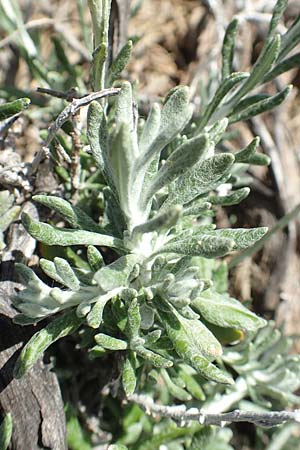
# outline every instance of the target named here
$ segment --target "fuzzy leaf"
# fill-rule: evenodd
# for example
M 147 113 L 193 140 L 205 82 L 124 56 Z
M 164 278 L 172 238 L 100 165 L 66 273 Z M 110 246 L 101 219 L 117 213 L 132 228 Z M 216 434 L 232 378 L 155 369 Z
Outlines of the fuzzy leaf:
M 175 183 L 164 205 L 164 207 L 171 204 L 177 204 L 182 205 L 188 203 L 198 196 L 212 190 L 217 187 L 219 180 L 228 173 L 234 162 L 234 156 L 231 154 L 227 154 L 219 154 L 197 164 L 190 170 L 186 174 L 181 176 Z
M 277 0 L 277 2 L 273 10 L 272 17 L 271 21 L 270 22 L 268 33 L 268 38 L 272 37 L 273 36 L 286 8 L 287 8 L 288 0 Z
M 116 288 L 128 286 L 128 280 L 131 273 L 135 265 L 139 261 L 139 257 L 133 254 L 129 254 L 121 257 L 119 259 L 109 265 L 106 266 L 97 271 L 94 276 L 94 279 L 101 288 L 106 292 Z
M 103 231 L 101 227 L 82 210 L 76 206 L 72 206 L 69 202 L 59 197 L 44 195 L 37 195 L 32 197 L 34 201 L 36 201 L 53 210 L 66 220 L 73 228 L 77 228 L 98 233 Z
M 134 349 L 137 354 L 143 358 L 147 360 L 152 363 L 154 367 L 163 368 L 167 368 L 172 367 L 173 363 L 169 360 L 154 352 L 141 346 L 138 346 L 134 348 Z
M 69 264 L 65 259 L 57 257 L 54 258 L 54 263 L 58 276 L 63 280 L 63 284 L 73 291 L 78 291 L 80 288 L 80 284 L 74 272 Z
M 225 118 L 219 120 L 214 123 L 210 128 L 208 132 L 210 141 L 211 141 L 212 145 L 216 146 L 216 145 L 221 139 L 227 128 L 228 124 L 228 120 L 225 116 Z
M 193 398 L 197 400 L 204 401 L 205 399 L 205 395 L 202 389 L 200 384 L 198 383 L 193 375 L 187 371 L 186 366 L 182 365 L 178 373 L 179 377 L 183 380 L 186 386 L 186 390 L 192 394 Z M 189 369 L 192 370 L 193 372 L 193 369 Z
M 238 29 L 238 21 L 236 18 L 231 21 L 226 30 L 223 42 L 222 51 L 222 80 L 229 76 L 232 72 L 233 59 L 236 34 Z
M 90 245 L 87 249 L 87 254 L 88 262 L 90 266 L 92 271 L 97 272 L 104 264 L 103 258 L 99 250 L 94 246 Z
M 119 350 L 123 350 L 127 349 L 127 342 L 102 333 L 100 333 L 95 335 L 94 339 L 95 339 L 96 343 L 105 349 L 117 351 Z
M 108 71 L 107 78 L 107 86 L 111 86 L 115 80 L 119 77 L 121 73 L 125 68 L 130 58 L 132 51 L 133 44 L 131 40 L 129 40 L 121 49 L 120 51 L 111 65 Z
M 103 174 L 105 174 L 105 157 L 104 152 L 107 150 L 104 147 L 103 137 L 101 143 L 101 130 L 103 133 L 104 114 L 103 110 L 101 106 L 98 101 L 93 101 L 89 106 L 87 116 L 87 137 L 89 141 L 91 151 L 94 158 L 98 166 Z
M 102 320 L 104 308 L 109 300 L 109 299 L 105 298 L 99 299 L 93 306 L 91 310 L 88 314 L 86 318 L 87 323 L 89 327 L 96 329 L 100 327 Z
M 202 356 L 197 355 L 192 357 L 191 363 L 196 370 L 204 377 L 208 379 L 217 383 L 226 384 L 234 384 L 232 377 L 227 373 L 221 370 Z
M 249 162 L 251 158 L 255 153 L 258 146 L 260 142 L 260 138 L 259 137 L 255 137 L 245 148 L 235 153 L 235 162 L 238 163 L 249 163 Z
M 158 233 L 164 230 L 167 230 L 173 227 L 177 223 L 182 211 L 182 206 L 175 205 L 158 214 L 152 219 L 146 222 L 135 227 L 132 232 L 133 235 L 140 234 L 148 233 L 156 231 Z
M 139 148 L 141 153 L 145 153 L 149 148 L 154 140 L 158 132 L 160 124 L 161 116 L 161 111 L 158 103 L 153 103 L 152 107 L 148 116 L 139 140 Z
M 300 65 L 300 53 L 297 53 L 287 58 L 280 62 L 280 63 L 276 64 L 274 68 L 266 74 L 263 80 L 264 83 L 270 81 L 284 73 L 294 68 L 298 68 Z
M 264 76 L 271 68 L 273 64 L 276 60 L 278 56 L 280 48 L 281 42 L 280 35 L 275 35 L 270 41 L 266 43 L 251 71 L 249 78 L 246 80 L 230 102 L 231 104 L 235 104 L 250 91 L 259 83 L 260 83 Z
M 297 45 L 298 45 L 300 37 L 300 16 L 298 15 L 295 20 L 293 24 L 288 28 L 287 32 L 283 35 L 281 43 L 281 47 L 278 59 L 278 61 L 280 61 Z
M 14 206 L 10 208 L 2 215 L 0 215 L 0 228 L 1 232 L 4 232 L 9 226 L 13 221 L 17 220 L 21 210 L 21 207 L 19 206 Z
M 202 134 L 186 141 L 170 155 L 163 166 L 161 167 L 149 186 L 147 192 L 144 194 L 146 198 L 145 203 L 151 199 L 154 194 L 165 186 L 168 185 L 177 178 L 182 175 L 193 166 L 201 159 L 202 159 L 208 149 L 210 143 L 207 134 Z
M 122 249 L 123 247 L 123 242 L 119 239 L 110 236 L 87 231 L 82 230 L 62 229 L 35 220 L 25 213 L 22 213 L 22 222 L 29 234 L 37 240 L 51 246 L 59 244 L 61 246 L 84 245 L 92 245 L 105 246 Z
M 249 77 L 249 73 L 245 72 L 238 72 L 236 73 L 232 73 L 225 78 L 221 83 L 215 93 L 211 101 L 207 106 L 198 126 L 198 131 L 202 130 L 207 124 L 209 120 L 215 111 L 221 103 L 227 94 L 239 83 Z
M 214 235 L 216 236 L 211 236 L 204 234 L 197 238 L 190 237 L 185 240 L 180 240 L 176 241 L 176 238 L 159 249 L 159 253 L 174 253 L 192 256 L 202 256 L 206 258 L 214 258 L 223 256 L 234 249 L 234 241 L 230 238 Z
M 252 105 L 238 113 L 229 116 L 228 118 L 230 124 L 240 121 L 245 121 L 252 117 L 257 115 L 273 109 L 280 104 L 286 99 L 290 92 L 292 88 L 291 84 L 277 94 L 264 99 Z
M 193 109 L 189 102 L 189 90 L 185 87 L 179 87 L 169 97 L 163 107 L 161 114 L 161 119 L 159 128 L 157 135 L 148 149 L 144 151 L 139 160 L 137 167 L 140 168 L 147 167 L 154 157 L 159 154 L 166 145 L 184 128 L 191 118 Z
M 177 385 L 170 377 L 168 373 L 165 369 L 162 369 L 161 372 L 162 377 L 167 387 L 170 394 L 177 399 L 183 402 L 184 402 L 188 401 L 192 399 L 191 395 L 180 386 Z
M 34 365 L 39 358 L 48 347 L 57 340 L 70 334 L 76 331 L 82 323 L 82 319 L 79 319 L 74 311 L 71 311 L 55 319 L 40 331 L 34 334 L 22 350 L 20 355 L 15 365 L 14 374 L 16 378 L 20 378 L 26 374 Z
M 46 275 L 47 275 L 54 280 L 63 285 L 65 285 L 64 282 L 64 280 L 58 275 L 54 262 L 43 258 L 41 259 L 40 260 L 40 266 Z
M 251 190 L 247 187 L 243 188 L 241 188 L 236 190 L 229 194 L 224 196 L 217 195 L 213 195 L 209 197 L 209 202 L 210 202 L 214 205 L 216 205 L 229 206 L 238 204 L 248 196 Z
M 137 381 L 135 373 L 134 363 L 132 354 L 130 353 L 126 358 L 124 361 L 122 371 L 122 385 L 126 396 L 131 396 L 134 392 L 136 387 Z
M 209 322 L 215 325 L 226 328 L 236 328 L 245 331 L 256 331 L 260 328 L 265 326 L 267 322 L 250 311 L 246 308 L 238 301 L 224 294 L 219 294 L 210 290 L 207 290 L 199 294 L 198 298 L 192 302 L 192 306 L 198 312 Z
M 265 235 L 268 230 L 266 227 L 258 227 L 260 228 L 246 229 L 223 229 L 208 231 L 206 233 L 216 237 L 218 237 L 232 240 L 234 243 L 233 250 L 241 250 L 249 247 L 253 245 L 258 241 Z
M 139 337 L 139 333 L 141 325 L 141 316 L 140 314 L 138 302 L 136 298 L 131 301 L 131 302 L 128 309 L 128 313 L 127 330 L 130 340 L 130 341 L 134 341 L 135 339 Z

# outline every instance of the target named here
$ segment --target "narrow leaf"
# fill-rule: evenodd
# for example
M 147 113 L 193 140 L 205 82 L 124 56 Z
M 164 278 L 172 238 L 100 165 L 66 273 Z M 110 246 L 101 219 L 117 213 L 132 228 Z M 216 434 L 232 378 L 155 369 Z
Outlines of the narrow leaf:
M 108 71 L 107 78 L 107 86 L 111 86 L 115 80 L 119 77 L 121 73 L 125 68 L 130 58 L 132 51 L 133 44 L 131 40 L 129 40 L 121 49 L 116 58 L 111 65 Z
M 249 73 L 241 72 L 236 72 L 238 73 L 233 73 L 227 76 L 221 83 L 215 93 L 211 101 L 207 106 L 201 119 L 198 127 L 198 131 L 202 131 L 209 121 L 209 120 L 224 98 L 231 90 L 234 87 L 239 83 L 249 77 Z
M 300 64 L 300 53 L 297 53 L 293 55 L 292 56 L 285 59 L 278 64 L 270 71 L 266 74 L 263 80 L 264 83 L 270 81 L 284 73 L 294 68 L 299 68 Z
M 123 340 L 115 338 L 111 336 L 101 333 L 97 334 L 94 338 L 96 342 L 96 343 L 105 349 L 117 351 L 119 350 L 123 350 L 127 349 L 127 342 Z
M 139 346 L 134 349 L 138 355 L 147 360 L 156 367 L 161 368 L 168 368 L 173 366 L 173 362 L 152 351 L 141 346 Z
M 231 376 L 227 373 L 221 370 L 202 356 L 197 355 L 192 358 L 191 362 L 194 368 L 204 377 L 208 379 L 217 383 L 226 384 L 234 384 L 234 381 Z
M 102 137 L 102 146 L 100 141 L 103 128 L 104 118 L 104 114 L 103 110 L 101 106 L 98 101 L 92 101 L 89 106 L 87 116 L 87 137 L 89 141 L 91 151 L 94 158 L 98 166 L 103 174 L 105 174 L 105 158 L 104 154 L 105 150 Z
M 243 188 L 238 189 L 227 195 L 222 196 L 218 195 L 213 195 L 209 197 L 209 202 L 210 202 L 214 205 L 216 205 L 229 206 L 238 204 L 248 196 L 251 190 L 247 187 Z
M 238 21 L 236 18 L 231 21 L 226 30 L 223 42 L 222 51 L 222 79 L 224 79 L 232 73 L 232 69 L 234 52 L 235 41 L 238 28 Z
M 200 236 L 195 238 L 191 237 L 189 239 L 181 240 L 176 241 L 175 238 L 173 241 L 166 244 L 161 248 L 159 249 L 159 253 L 174 253 L 191 256 L 202 256 L 206 258 L 214 258 L 223 256 L 233 250 L 234 246 L 234 241 L 229 238 L 221 236 L 210 236 L 206 234 Z
M 131 301 L 131 302 L 128 309 L 128 313 L 127 330 L 130 340 L 133 341 L 137 338 L 139 337 L 139 335 L 141 324 L 141 316 L 140 314 L 138 302 L 136 298 Z
M 63 284 L 73 291 L 78 291 L 80 288 L 80 284 L 78 279 L 71 267 L 69 263 L 64 259 L 63 258 L 55 257 L 54 259 L 54 263 L 58 276 L 63 280 Z
M 236 328 L 245 331 L 256 331 L 260 328 L 265 326 L 267 322 L 250 311 L 246 308 L 238 301 L 230 297 L 226 294 L 219 294 L 210 290 L 203 291 L 205 292 L 200 293 L 197 299 L 193 301 L 192 306 L 198 312 L 209 322 L 215 325 L 226 328 Z
M 300 15 L 298 15 L 293 24 L 288 28 L 287 32 L 283 35 L 281 44 L 280 54 L 279 52 L 278 62 L 282 60 L 295 46 L 299 44 L 300 34 Z
M 240 112 L 229 116 L 228 118 L 230 124 L 238 122 L 247 120 L 252 117 L 265 112 L 273 109 L 284 101 L 289 94 L 292 88 L 291 84 L 277 94 L 260 101 Z
M 87 254 L 88 262 L 93 272 L 97 272 L 104 264 L 103 258 L 100 252 L 95 246 L 89 245 L 87 249 Z
M 132 353 L 131 351 L 124 361 L 122 371 L 122 385 L 126 396 L 131 396 L 134 392 L 136 387 L 137 381 L 135 373 L 135 367 L 133 359 Z
M 55 319 L 39 332 L 35 333 L 22 350 L 15 366 L 14 373 L 16 378 L 20 378 L 26 374 L 31 369 L 42 354 L 50 345 L 59 339 L 68 335 L 76 331 L 82 323 L 82 319 L 79 319 L 74 311 L 71 311 Z
M 184 175 L 181 176 L 175 183 L 166 201 L 164 206 L 172 204 L 177 204 L 182 205 L 188 203 L 198 196 L 212 190 L 217 187 L 219 180 L 228 173 L 234 162 L 234 156 L 231 154 L 218 154 L 196 165 Z
M 41 259 L 40 260 L 40 266 L 46 275 L 61 284 L 64 285 L 64 280 L 58 275 L 54 262 L 43 258 Z
M 91 310 L 88 314 L 86 318 L 87 324 L 90 327 L 95 329 L 99 328 L 102 322 L 103 312 L 106 305 L 109 300 L 110 299 L 104 298 L 100 299 L 93 305 Z
M 204 156 L 209 147 L 210 142 L 207 134 L 202 134 L 186 141 L 177 149 L 172 153 L 162 166 L 148 188 L 148 190 L 145 194 L 146 199 L 145 203 L 158 191 L 175 180 L 177 178 L 182 175 L 193 166 L 201 159 L 203 159 Z
M 123 247 L 123 242 L 119 239 L 109 236 L 83 230 L 61 229 L 35 220 L 25 213 L 22 213 L 22 222 L 29 234 L 37 240 L 51 246 L 59 244 L 61 246 L 84 245 L 92 245 L 105 246 L 122 249 Z
M 206 234 L 213 236 L 232 240 L 234 243 L 233 250 L 239 250 L 247 248 L 252 246 L 264 236 L 267 232 L 269 228 L 263 227 L 258 228 L 242 229 L 237 228 L 235 229 L 222 229 L 211 231 L 207 231 Z
M 161 117 L 161 113 L 160 106 L 156 103 L 154 103 L 147 118 L 145 125 L 144 125 L 142 133 L 140 137 L 139 144 L 140 153 L 144 153 L 148 150 L 155 138 L 159 129 Z
M 249 163 L 249 159 L 254 155 L 258 146 L 260 142 L 260 138 L 259 137 L 255 137 L 245 148 L 236 153 L 235 154 L 235 162 L 238 163 Z

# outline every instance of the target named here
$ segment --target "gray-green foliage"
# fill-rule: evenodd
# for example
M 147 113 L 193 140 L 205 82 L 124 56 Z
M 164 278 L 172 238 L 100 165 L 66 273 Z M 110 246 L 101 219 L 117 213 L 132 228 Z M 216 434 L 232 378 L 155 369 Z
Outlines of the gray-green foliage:
M 88 114 L 87 134 L 92 154 L 106 184 L 103 191 L 104 217 L 98 223 L 77 207 L 60 198 L 38 195 L 35 200 L 51 208 L 62 217 L 70 228 L 64 229 L 36 221 L 23 214 L 23 224 L 30 234 L 45 245 L 87 246 L 86 267 L 80 269 L 59 256 L 52 260 L 41 259 L 40 267 L 52 280 L 48 283 L 40 280 L 30 268 L 19 264 L 18 271 L 26 288 L 15 297 L 15 304 L 21 313 L 14 319 L 20 323 L 32 323 L 66 310 L 31 338 L 21 353 L 17 367 L 18 376 L 24 374 L 51 343 L 81 327 L 94 331 L 85 343 L 91 358 L 101 357 L 108 352 L 122 352 L 122 385 L 127 396 L 144 387 L 146 373 L 154 380 L 162 379 L 171 397 L 184 401 L 191 399 L 205 400 L 206 394 L 203 386 L 207 380 L 230 386 L 236 377 L 246 376 L 249 395 L 261 400 L 266 394 L 283 401 L 279 388 L 261 383 L 263 377 L 275 385 L 274 376 L 281 377 L 282 387 L 291 379 L 288 398 L 294 399 L 293 392 L 299 387 L 297 370 L 293 359 L 284 361 L 290 369 L 283 369 L 282 360 L 276 360 L 273 373 L 263 364 L 261 377 L 256 376 L 265 353 L 259 346 L 259 337 L 249 345 L 247 340 L 225 351 L 223 344 L 239 341 L 246 335 L 252 336 L 267 323 L 226 293 L 228 272 L 220 257 L 251 247 L 263 237 L 267 230 L 263 228 L 247 229 L 216 229 L 212 219 L 215 206 L 238 204 L 249 194 L 249 187 L 238 188 L 234 185 L 242 164 L 268 164 L 268 158 L 256 152 L 259 141 L 256 137 L 247 147 L 235 153 L 220 152 L 217 146 L 225 133 L 228 122 L 243 120 L 273 107 L 285 98 L 287 90 L 271 98 L 253 96 L 252 92 L 265 80 L 282 70 L 282 63 L 298 33 L 299 23 L 295 23 L 295 32 L 288 31 L 282 40 L 274 32 L 282 10 L 278 7 L 275 12 L 267 41 L 250 74 L 232 73 L 234 44 L 237 22 L 231 22 L 224 41 L 222 79 L 219 87 L 199 118 L 193 116 L 193 108 L 187 87 L 178 86 L 169 93 L 162 107 L 154 104 L 146 121 L 139 124 L 132 86 L 128 81 L 120 83 L 121 91 L 112 101 L 90 103 Z M 108 1 L 101 5 L 105 10 L 100 23 L 96 22 L 99 4 L 90 0 L 90 8 L 96 14 L 93 20 L 96 47 L 94 53 L 94 83 L 99 89 L 120 75 L 131 50 L 131 42 L 124 46 L 105 80 Z M 108 264 L 102 247 L 113 248 L 115 261 Z M 225 183 L 227 195 L 221 195 Z M 264 333 L 270 338 L 268 327 Z M 190 448 L 198 445 L 196 439 Z M 253 371 L 252 359 L 257 371 Z
M 20 206 L 15 205 L 14 202 L 15 199 L 13 194 L 12 194 L 7 190 L 3 190 L 5 191 L 0 191 L 0 251 L 4 249 L 5 245 L 4 238 L 3 234 L 12 222 L 18 218 L 21 209 Z

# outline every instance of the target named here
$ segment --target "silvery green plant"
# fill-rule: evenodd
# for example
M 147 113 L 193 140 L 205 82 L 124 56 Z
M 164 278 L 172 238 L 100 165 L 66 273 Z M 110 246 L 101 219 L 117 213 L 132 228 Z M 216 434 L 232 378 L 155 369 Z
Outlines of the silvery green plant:
M 134 89 L 130 83 L 117 81 L 130 55 L 132 43 L 127 42 L 109 69 L 107 54 L 110 1 L 96 2 L 90 0 L 89 5 L 93 19 L 94 41 L 94 90 L 101 90 L 115 82 L 121 91 L 114 98 L 91 102 L 89 107 L 86 132 L 92 154 L 106 184 L 101 193 L 104 203 L 104 214 L 97 222 L 78 207 L 59 197 L 36 195 L 33 199 L 60 215 L 70 228 L 61 228 L 37 221 L 23 213 L 23 224 L 32 237 L 49 246 L 85 246 L 88 268 L 73 267 L 67 259 L 56 257 L 52 260 L 40 259 L 40 268 L 56 284 L 43 282 L 30 267 L 18 264 L 17 269 L 25 289 L 15 296 L 14 302 L 20 313 L 14 320 L 23 324 L 34 323 L 56 315 L 47 325 L 34 335 L 21 352 L 16 368 L 16 376 L 21 376 L 32 367 L 38 358 L 53 342 L 80 329 L 82 347 L 87 348 L 91 358 L 100 358 L 108 352 L 118 352 L 122 361 L 122 387 L 128 397 L 142 388 L 145 372 L 162 379 L 171 395 L 184 402 L 193 399 L 204 400 L 205 396 L 197 377 L 225 385 L 233 385 L 234 379 L 228 368 L 236 366 L 230 354 L 224 354 L 223 344 L 239 341 L 246 335 L 252 336 L 267 323 L 229 295 L 224 288 L 227 282 L 227 268 L 221 258 L 231 253 L 250 248 L 264 236 L 266 228 L 242 229 L 217 229 L 213 222 L 214 207 L 238 204 L 249 195 L 250 189 L 241 185 L 240 173 L 251 164 L 268 164 L 269 158 L 256 151 L 260 141 L 257 137 L 243 149 L 234 153 L 219 151 L 218 144 L 224 137 L 228 124 L 244 120 L 275 107 L 287 97 L 290 87 L 271 97 L 254 91 L 263 83 L 296 65 L 298 58 L 288 56 L 300 37 L 300 21 L 296 21 L 282 38 L 275 31 L 287 2 L 279 0 L 275 8 L 264 48 L 250 73 L 233 72 L 234 39 L 237 29 L 236 19 L 228 26 L 223 45 L 223 63 L 219 87 L 197 118 L 187 87 L 179 86 L 171 90 L 162 105 L 154 104 L 146 120 L 138 118 Z M 115 260 L 108 264 L 103 252 L 103 247 L 110 248 Z M 259 383 L 254 381 L 254 391 Z

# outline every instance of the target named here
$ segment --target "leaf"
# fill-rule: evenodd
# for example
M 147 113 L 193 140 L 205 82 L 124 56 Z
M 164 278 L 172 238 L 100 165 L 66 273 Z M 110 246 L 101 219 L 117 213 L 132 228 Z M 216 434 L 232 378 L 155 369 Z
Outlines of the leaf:
M 206 233 L 213 236 L 229 239 L 234 242 L 233 250 L 239 250 L 247 248 L 252 246 L 258 241 L 267 233 L 268 229 L 267 227 L 258 227 L 260 228 L 240 229 L 239 228 L 233 229 L 223 229 L 208 231 Z
M 194 399 L 198 400 L 203 401 L 206 399 L 204 392 L 199 384 L 193 374 L 188 372 L 187 369 L 188 366 L 181 364 L 178 373 L 179 377 L 181 377 L 184 382 L 186 386 L 187 391 L 191 393 Z M 194 369 L 190 368 L 190 371 L 194 371 Z
M 103 134 L 106 137 L 105 129 L 104 124 L 105 120 L 104 113 L 102 107 L 99 102 L 93 100 L 90 104 L 88 108 L 87 119 L 87 136 L 92 154 L 98 166 L 103 174 L 106 174 L 106 160 L 105 153 L 106 151 Z
M 160 125 L 156 136 L 151 145 L 141 155 L 137 163 L 137 169 L 146 168 L 153 159 L 158 155 L 159 155 L 163 148 L 184 128 L 191 118 L 193 109 L 192 105 L 189 104 L 189 92 L 187 87 L 178 87 L 169 97 L 162 108 Z
M 137 381 L 135 373 L 135 366 L 132 352 L 130 352 L 124 361 L 122 371 L 122 385 L 126 396 L 131 396 L 134 392 L 136 387 Z
M 134 126 L 133 105 L 132 88 L 131 84 L 127 81 L 123 81 L 121 84 L 121 89 L 118 95 L 115 100 L 114 111 L 113 110 L 114 116 L 114 121 L 117 127 L 117 132 L 120 125 L 126 124 L 129 131 L 132 132 L 134 131 Z
M 110 299 L 108 298 L 103 297 L 98 300 L 93 306 L 91 310 L 88 314 L 86 318 L 87 324 L 90 327 L 95 329 L 99 328 L 102 322 L 102 320 L 104 308 Z
M 255 153 L 258 146 L 260 142 L 260 138 L 259 137 L 255 137 L 245 148 L 235 153 L 235 162 L 238 163 L 248 163 Z
M 9 446 L 11 439 L 12 435 L 13 425 L 12 417 L 10 413 L 6 414 L 0 426 L 0 449 L 2 450 L 6 450 Z
M 267 322 L 250 311 L 246 308 L 238 301 L 230 297 L 226 294 L 220 294 L 211 290 L 207 290 L 200 293 L 197 299 L 192 302 L 192 307 L 204 317 L 209 322 L 220 327 L 229 328 L 236 328 L 247 332 L 256 331 L 260 328 L 265 326 Z
M 152 351 L 141 346 L 138 346 L 134 348 L 134 349 L 137 354 L 151 363 L 154 367 L 162 368 L 168 368 L 173 366 L 173 362 L 171 360 L 167 359 L 156 353 Z
M 10 208 L 2 215 L 0 215 L 0 228 L 1 232 L 4 232 L 9 226 L 13 221 L 17 220 L 21 210 L 21 207 L 19 206 L 14 206 Z
M 106 266 L 97 271 L 94 276 L 94 279 L 101 288 L 106 292 L 116 288 L 123 287 L 127 287 L 129 283 L 128 282 L 129 277 L 134 267 L 140 260 L 139 256 L 134 254 L 130 254 L 120 257 L 119 259 L 109 265 Z
M 229 75 L 221 82 L 214 95 L 212 99 L 205 109 L 204 113 L 200 120 L 199 126 L 198 127 L 198 131 L 202 130 L 206 126 L 214 112 L 215 112 L 225 97 L 231 90 L 233 88 L 239 83 L 249 77 L 249 73 L 245 72 L 236 72 L 238 73 L 233 73 Z
M 119 339 L 113 337 L 102 333 L 100 333 L 95 335 L 94 339 L 95 339 L 96 343 L 105 349 L 117 351 L 119 350 L 123 350 L 127 349 L 128 345 L 126 341 Z
M 298 15 L 295 20 L 293 24 L 288 28 L 287 32 L 283 35 L 281 43 L 281 47 L 280 52 L 278 57 L 278 61 L 280 61 L 297 45 L 298 45 L 300 37 L 300 16 Z
M 209 147 L 210 142 L 207 134 L 202 134 L 186 141 L 181 145 L 172 153 L 159 170 L 153 179 L 147 190 L 144 194 L 145 199 L 142 204 L 146 204 L 153 196 L 158 191 L 172 182 L 177 178 L 182 175 L 193 166 L 201 159 L 202 159 Z
M 76 275 L 69 264 L 65 259 L 57 257 L 54 258 L 54 263 L 56 271 L 59 277 L 63 280 L 63 284 L 70 289 L 74 291 L 78 291 L 80 288 L 80 284 L 78 279 Z
M 273 109 L 280 104 L 286 99 L 290 92 L 292 88 L 291 84 L 277 94 L 264 99 L 252 105 L 238 113 L 228 116 L 229 122 L 230 124 L 235 123 L 239 121 L 243 121 L 247 120 L 252 117 L 265 112 Z
M 229 76 L 232 72 L 233 59 L 234 53 L 235 40 L 238 28 L 238 21 L 236 18 L 231 21 L 226 30 L 223 42 L 222 51 L 222 80 Z
M 41 258 L 39 264 L 40 262 L 40 267 L 41 267 L 45 274 L 54 280 L 63 285 L 64 285 L 64 282 L 62 278 L 58 275 L 54 262 L 43 258 Z
M 247 187 L 243 188 L 238 189 L 227 195 L 222 196 L 220 195 L 213 195 L 209 197 L 209 202 L 215 205 L 229 206 L 238 204 L 242 201 L 249 195 L 250 191 L 251 190 Z
M 202 256 L 206 258 L 213 258 L 223 256 L 234 249 L 234 241 L 230 238 L 218 236 L 210 236 L 204 234 L 200 236 L 202 237 L 194 238 L 190 236 L 188 239 L 176 241 L 176 238 L 170 242 L 169 242 L 157 251 L 160 253 L 174 253 L 192 256 Z
M 165 369 L 161 369 L 161 375 L 165 383 L 170 394 L 177 399 L 183 402 L 184 402 L 188 401 L 192 399 L 191 395 L 185 391 L 182 387 L 177 385 L 170 377 L 168 373 Z
M 132 236 L 139 234 L 149 233 L 155 231 L 159 233 L 164 230 L 168 230 L 174 226 L 175 226 L 179 219 L 182 211 L 182 207 L 178 205 L 175 205 L 158 214 L 152 219 L 135 227 L 132 232 Z
M 6 103 L 0 105 L 0 121 L 4 120 L 27 109 L 31 102 L 32 101 L 28 98 L 21 98 L 14 101 Z
M 92 271 L 97 272 L 104 264 L 103 258 L 100 252 L 95 246 L 89 245 L 87 249 L 87 254 L 88 262 L 90 266 Z
M 22 213 L 22 222 L 29 234 L 37 240 L 51 246 L 59 244 L 61 246 L 84 245 L 92 245 L 105 246 L 122 249 L 123 247 L 123 242 L 119 239 L 106 235 L 82 230 L 62 229 L 35 220 L 25 213 Z
M 112 85 L 115 80 L 119 77 L 121 73 L 125 68 L 130 58 L 132 51 L 133 44 L 132 40 L 128 40 L 124 46 L 121 49 L 116 57 L 116 58 L 112 63 L 108 71 L 106 84 L 108 87 Z
M 275 7 L 273 9 L 272 18 L 270 22 L 268 33 L 267 37 L 268 39 L 273 36 L 280 21 L 286 8 L 287 8 L 288 0 L 277 0 Z
M 39 358 L 48 347 L 57 340 L 70 334 L 76 331 L 82 323 L 83 319 L 78 318 L 75 312 L 71 311 L 55 319 L 40 331 L 34 334 L 22 350 L 14 369 L 14 375 L 17 379 L 23 377 L 34 365 Z
M 228 120 L 225 116 L 225 118 L 219 120 L 214 123 L 211 127 L 208 132 L 211 143 L 215 146 L 221 139 L 228 126 Z
M 160 124 L 161 116 L 161 111 L 158 103 L 154 103 L 151 108 L 151 109 L 144 126 L 139 140 L 139 148 L 141 153 L 145 153 L 149 148 L 154 140 L 158 132 Z
M 98 224 L 92 219 L 82 210 L 76 206 L 72 206 L 69 202 L 60 197 L 45 195 L 35 195 L 32 200 L 36 201 L 53 210 L 66 220 L 73 228 L 77 228 L 97 233 L 103 231 L 100 225 Z
M 141 325 L 141 316 L 140 314 L 138 302 L 136 298 L 131 301 L 131 302 L 128 309 L 127 332 L 129 336 L 131 343 L 132 346 L 135 346 L 134 342 L 139 336 L 140 329 Z
M 268 82 L 279 76 L 284 73 L 294 68 L 298 68 L 300 65 L 300 53 L 297 53 L 285 59 L 279 63 L 275 65 L 275 67 L 267 73 L 264 77 L 263 82 Z
M 181 176 L 175 183 L 163 207 L 173 204 L 177 204 L 182 205 L 190 202 L 195 198 L 200 195 L 210 191 L 217 187 L 219 181 L 228 173 L 234 162 L 234 156 L 231 154 L 219 154 L 197 164 L 184 175 Z
M 253 67 L 249 77 L 230 101 L 230 104 L 235 104 L 250 91 L 259 83 L 260 83 L 264 76 L 271 68 L 273 64 L 276 60 L 278 56 L 280 48 L 281 42 L 280 35 L 275 35 L 270 41 L 266 43 L 257 60 Z
M 209 380 L 214 381 L 217 383 L 226 384 L 235 384 L 231 376 L 218 368 L 202 356 L 196 355 L 191 359 L 191 363 L 195 369 L 199 371 L 202 376 Z

